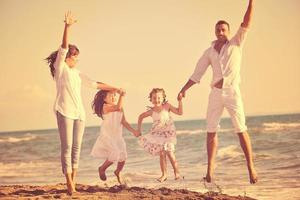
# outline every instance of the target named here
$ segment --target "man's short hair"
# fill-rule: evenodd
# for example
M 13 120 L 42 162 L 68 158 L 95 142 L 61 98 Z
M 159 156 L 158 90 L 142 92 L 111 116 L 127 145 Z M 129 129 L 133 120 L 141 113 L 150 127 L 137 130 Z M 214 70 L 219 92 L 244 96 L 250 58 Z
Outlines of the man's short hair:
M 219 20 L 216 24 L 215 26 L 223 24 L 226 24 L 228 26 L 228 30 L 230 30 L 230 26 L 228 22 L 224 20 Z

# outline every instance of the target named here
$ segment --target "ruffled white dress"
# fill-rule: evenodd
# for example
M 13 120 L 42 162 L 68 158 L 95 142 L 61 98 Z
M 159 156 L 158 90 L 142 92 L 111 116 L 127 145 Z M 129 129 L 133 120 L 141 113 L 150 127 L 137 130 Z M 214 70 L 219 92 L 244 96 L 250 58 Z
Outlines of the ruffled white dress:
M 152 116 L 153 120 L 153 124 L 151 130 L 150 128 L 150 132 L 144 135 L 139 137 L 139 143 L 145 150 L 146 151 L 152 155 L 159 155 L 161 150 L 170 151 L 175 151 L 175 146 L 177 142 L 176 137 L 176 131 L 174 123 L 172 118 L 170 115 L 169 111 L 168 111 L 164 109 L 162 111 L 158 112 L 153 111 Z
M 91 154 L 93 157 L 98 158 L 103 158 L 109 160 L 107 161 L 116 162 L 121 162 L 126 160 L 127 156 L 126 144 L 123 137 L 123 126 L 121 122 L 123 116 L 123 112 L 119 112 L 115 111 L 117 112 L 110 112 L 106 114 L 103 115 L 103 121 L 101 127 L 100 135 L 98 137 L 92 149 Z

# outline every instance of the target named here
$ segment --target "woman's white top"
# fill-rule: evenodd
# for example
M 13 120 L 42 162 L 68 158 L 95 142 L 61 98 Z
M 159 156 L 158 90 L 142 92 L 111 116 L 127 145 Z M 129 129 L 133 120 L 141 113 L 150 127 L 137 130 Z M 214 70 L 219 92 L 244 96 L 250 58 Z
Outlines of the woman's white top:
M 70 68 L 65 61 L 68 50 L 60 47 L 58 51 L 56 60 L 54 64 L 55 70 L 55 74 L 54 78 L 56 82 L 57 93 L 56 98 L 54 105 L 54 112 L 56 113 L 57 111 L 67 118 L 85 120 L 85 113 L 84 108 L 82 103 L 81 92 L 81 84 L 84 84 L 85 86 L 97 89 L 97 82 L 90 79 L 85 75 L 81 73 L 78 69 L 74 68 Z

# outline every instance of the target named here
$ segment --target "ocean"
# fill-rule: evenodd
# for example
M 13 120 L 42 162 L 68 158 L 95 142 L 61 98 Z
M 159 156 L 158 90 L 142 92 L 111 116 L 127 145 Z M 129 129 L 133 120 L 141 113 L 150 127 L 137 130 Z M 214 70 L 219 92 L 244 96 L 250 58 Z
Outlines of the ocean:
M 139 146 L 135 137 L 125 130 L 124 137 L 127 144 L 128 158 L 122 176 L 128 186 L 134 186 L 150 188 L 168 187 L 173 188 L 182 188 L 202 192 L 215 191 L 233 195 L 249 196 L 258 199 L 283 200 L 293 200 L 300 199 L 300 114 L 289 114 L 285 115 L 276 115 L 247 117 L 248 131 L 252 141 L 255 165 L 259 176 L 259 182 L 253 186 L 249 184 L 248 175 L 245 158 L 239 144 L 238 136 L 233 133 L 230 119 L 226 118 L 221 120 L 221 129 L 218 134 L 219 143 L 216 161 L 215 184 L 206 184 L 201 180 L 205 176 L 207 164 L 205 120 L 192 120 L 175 122 L 177 133 L 176 155 L 179 166 L 184 179 L 179 181 L 175 181 L 171 165 L 168 161 L 168 180 L 162 183 L 156 181 L 160 174 L 159 158 L 149 155 Z M 60 158 L 60 143 L 57 129 L 42 130 L 0 133 L 0 185 L 19 184 L 42 185 L 60 183 L 65 181 L 61 171 Z M 97 168 L 104 161 L 95 159 L 90 156 L 91 149 L 99 133 L 100 127 L 86 127 L 83 141 L 77 183 L 106 186 L 114 186 L 118 182 L 113 174 L 116 164 L 109 168 L 107 172 L 108 179 L 105 183 L 99 180 Z M 152 124 L 144 124 L 143 128 L 148 131 Z

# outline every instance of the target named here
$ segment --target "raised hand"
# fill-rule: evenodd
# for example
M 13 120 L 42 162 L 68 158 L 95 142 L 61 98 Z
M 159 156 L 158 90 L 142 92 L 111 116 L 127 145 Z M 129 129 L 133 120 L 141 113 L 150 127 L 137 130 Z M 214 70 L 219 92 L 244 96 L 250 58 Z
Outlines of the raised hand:
M 64 19 L 65 24 L 69 26 L 77 22 L 76 18 L 75 20 L 74 18 L 71 12 L 72 11 L 69 11 L 65 13 L 65 21 Z
M 125 96 L 126 92 L 124 89 L 120 88 L 118 92 L 120 95 L 121 96 Z

